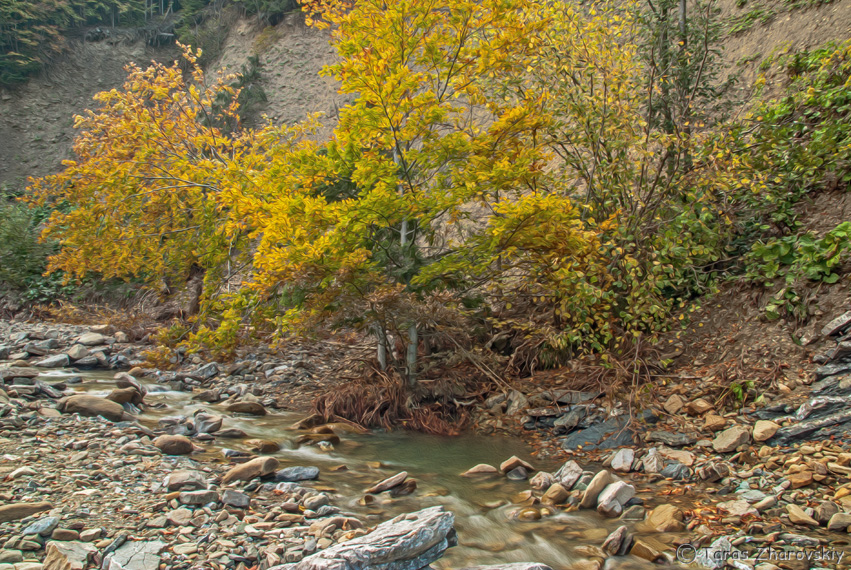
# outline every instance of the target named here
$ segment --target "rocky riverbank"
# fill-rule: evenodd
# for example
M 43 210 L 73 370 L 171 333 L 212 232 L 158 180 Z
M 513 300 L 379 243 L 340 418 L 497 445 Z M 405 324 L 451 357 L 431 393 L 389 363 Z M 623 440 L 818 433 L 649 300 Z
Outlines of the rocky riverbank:
M 384 570 L 416 570 L 428 566 L 456 541 L 451 513 L 440 508 L 404 515 L 378 524 L 344 508 L 358 497 L 342 497 L 321 480 L 319 469 L 309 465 L 282 467 L 272 455 L 281 450 L 278 441 L 249 440 L 232 418 L 259 419 L 291 406 L 306 390 L 323 388 L 321 347 L 286 355 L 250 354 L 224 366 L 187 356 L 176 372 L 143 368 L 141 353 L 145 346 L 110 328 L 1 323 L 0 334 L 0 474 L 5 480 L 0 511 L 0 570 L 37 570 L 41 568 L 168 569 L 370 568 L 376 560 L 395 561 Z M 589 513 L 617 524 L 590 545 L 586 539 L 598 533 L 581 532 L 584 544 L 573 547 L 570 570 L 607 570 L 678 565 L 694 558 L 707 568 L 772 569 L 842 568 L 851 555 L 851 451 L 844 436 L 851 421 L 843 403 L 851 391 L 851 349 L 842 334 L 851 326 L 851 315 L 844 315 L 823 331 L 834 344 L 820 356 L 806 397 L 731 412 L 706 399 L 675 392 L 635 417 L 603 403 L 598 394 L 571 391 L 543 394 L 500 393 L 487 401 L 482 413 L 520 426 L 541 427 L 561 435 L 547 438 L 572 458 L 550 473 L 516 457 L 498 464 L 473 466 L 465 475 L 474 480 L 528 481 L 529 489 L 483 509 L 495 509 L 509 501 L 505 523 L 571 530 L 571 516 Z M 160 387 L 183 392 L 204 407 L 193 413 L 138 421 L 140 413 L 160 406 L 147 390 Z M 296 426 L 298 443 L 333 450 L 348 425 L 326 426 L 310 416 Z M 359 500 L 368 505 L 381 493 L 397 498 L 417 492 L 417 483 L 404 472 L 375 483 Z M 110 377 L 114 387 L 105 397 L 76 391 L 74 369 Z M 253 452 L 223 449 L 223 443 L 236 440 Z

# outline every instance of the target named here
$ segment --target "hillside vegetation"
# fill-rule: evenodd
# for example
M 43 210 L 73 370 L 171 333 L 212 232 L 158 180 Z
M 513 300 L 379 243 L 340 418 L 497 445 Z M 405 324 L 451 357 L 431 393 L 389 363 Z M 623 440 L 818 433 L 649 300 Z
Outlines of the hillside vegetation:
M 178 289 L 189 280 L 204 280 L 197 308 L 159 335 L 164 347 L 150 357 L 165 362 L 175 344 L 227 356 L 243 341 L 356 328 L 375 338 L 375 370 L 411 390 L 460 366 L 495 381 L 591 353 L 613 360 L 633 355 L 687 316 L 698 300 L 727 279 L 771 290 L 764 317 L 807 320 L 806 288 L 846 281 L 851 228 L 846 220 L 812 232 L 799 217 L 801 203 L 820 193 L 846 191 L 851 180 L 851 41 L 838 41 L 813 49 L 744 62 L 767 72 L 748 89 L 733 89 L 721 46 L 733 34 L 710 3 L 681 6 L 678 2 L 555 5 L 535 0 L 436 2 L 358 0 L 354 2 L 315 2 L 304 7 L 310 25 L 329 30 L 336 54 L 322 74 L 338 82 L 343 99 L 336 117 L 311 117 L 283 126 L 244 119 L 252 69 L 230 76 L 204 74 L 198 52 L 186 47 L 181 63 L 131 67 L 124 86 L 97 95 L 98 107 L 76 119 L 75 157 L 62 172 L 33 181 L 28 198 L 48 213 L 42 237 L 55 242 L 55 251 L 36 250 L 33 223 L 24 218 L 14 232 L 27 248 L 49 254 L 48 271 L 73 279 L 126 279 Z M 346 416 L 345 394 L 330 401 Z M 43 267 L 27 268 L 34 279 Z M 258 57 L 255 72 L 266 73 Z

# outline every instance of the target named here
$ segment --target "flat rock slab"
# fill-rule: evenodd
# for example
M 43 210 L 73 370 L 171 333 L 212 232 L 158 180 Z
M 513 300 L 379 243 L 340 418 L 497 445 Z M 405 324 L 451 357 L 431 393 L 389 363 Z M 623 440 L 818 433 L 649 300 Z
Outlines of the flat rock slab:
M 457 544 L 454 528 L 454 515 L 438 506 L 399 516 L 379 525 L 370 533 L 336 545 L 305 558 L 300 562 L 272 567 L 268 570 L 367 570 L 371 569 L 392 570 L 418 570 L 427 566 L 442 556 L 446 549 Z
M 151 570 L 159 567 L 160 559 L 159 553 L 167 547 L 167 543 L 160 541 L 142 541 L 140 542 L 127 542 L 115 551 L 113 560 L 119 564 L 126 570 Z

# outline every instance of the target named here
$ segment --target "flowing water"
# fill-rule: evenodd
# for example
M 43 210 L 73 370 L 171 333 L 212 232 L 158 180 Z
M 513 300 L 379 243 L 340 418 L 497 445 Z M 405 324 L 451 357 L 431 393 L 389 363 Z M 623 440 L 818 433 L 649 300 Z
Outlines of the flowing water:
M 532 459 L 529 446 L 517 438 L 467 435 L 450 438 L 403 432 L 356 434 L 340 434 L 341 442 L 328 452 L 314 446 L 298 446 L 293 442 L 299 433 L 286 428 L 302 418 L 299 414 L 283 412 L 260 417 L 236 417 L 215 405 L 193 402 L 190 394 L 148 384 L 147 410 L 139 416 L 139 422 L 152 428 L 163 417 L 190 416 L 197 410 L 204 409 L 226 417 L 223 428 L 234 427 L 245 431 L 249 438 L 271 440 L 281 444 L 282 450 L 274 455 L 283 467 L 312 465 L 321 468 L 319 480 L 305 484 L 332 493 L 334 504 L 363 518 L 371 526 L 398 514 L 440 504 L 455 514 L 459 544 L 432 566 L 439 568 L 458 568 L 472 565 L 531 561 L 547 564 L 556 569 L 566 568 L 581 557 L 572 552 L 581 544 L 600 545 L 607 535 L 622 523 L 598 516 L 594 511 L 558 513 L 533 522 L 516 521 L 511 515 L 521 507 L 511 503 L 512 497 L 530 488 L 527 481 L 516 482 L 501 478 L 474 479 L 461 477 L 460 473 L 479 463 L 497 465 L 512 455 L 525 459 L 541 470 L 554 472 L 559 465 Z M 362 505 L 363 490 L 398 471 L 405 471 L 418 482 L 418 489 L 409 496 L 392 498 L 383 493 L 372 504 Z M 53 371 L 46 374 L 53 380 L 82 375 L 83 383 L 70 385 L 75 390 L 105 396 L 115 387 L 110 373 L 76 373 Z M 213 449 L 204 459 L 225 462 L 221 448 L 248 450 L 240 439 L 220 439 L 204 446 Z

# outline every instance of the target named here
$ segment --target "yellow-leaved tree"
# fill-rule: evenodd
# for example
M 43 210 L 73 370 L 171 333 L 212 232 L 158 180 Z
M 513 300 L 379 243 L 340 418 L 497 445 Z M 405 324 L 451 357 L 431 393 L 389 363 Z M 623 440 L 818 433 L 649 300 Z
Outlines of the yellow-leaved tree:
M 180 288 L 191 275 L 205 274 L 205 298 L 209 300 L 229 280 L 240 259 L 250 259 L 248 214 L 238 208 L 249 198 L 263 195 L 263 175 L 275 165 L 269 160 L 273 148 L 279 156 L 300 143 L 302 127 L 226 130 L 218 125 L 238 124 L 236 92 L 229 84 L 231 77 L 221 76 L 210 82 L 195 62 L 200 54 L 185 48 L 184 57 L 191 71 L 184 72 L 179 61 L 170 66 L 156 63 L 145 69 L 131 64 L 124 87 L 96 94 L 99 108 L 76 118 L 75 126 L 80 132 L 73 145 L 77 158 L 65 162 L 65 171 L 30 182 L 33 200 L 56 206 L 42 235 L 59 240 L 62 249 L 49 259 L 49 271 L 62 270 L 69 276 L 82 277 L 91 272 L 106 278 L 140 278 L 151 284 L 163 283 Z M 222 108 L 221 100 L 231 102 Z
M 467 248 L 469 236 L 511 226 L 503 219 L 517 211 L 513 201 L 520 199 L 525 223 L 513 227 L 539 234 L 535 215 L 551 220 L 577 218 L 567 197 L 542 196 L 537 185 L 550 155 L 539 142 L 539 132 L 550 123 L 543 111 L 544 92 L 532 89 L 517 95 L 506 83 L 525 70 L 529 33 L 546 22 L 527 19 L 529 0 L 399 0 L 389 3 L 379 0 L 360 0 L 353 3 L 321 3 L 317 16 L 321 25 L 330 26 L 340 61 L 323 71 L 341 81 L 342 91 L 355 95 L 354 102 L 341 110 L 339 123 L 320 153 L 292 158 L 301 165 L 281 180 L 275 198 L 261 205 L 257 218 L 263 220 L 256 261 L 257 282 L 265 291 L 296 286 L 303 301 L 285 316 L 284 325 L 310 317 L 347 317 L 375 331 L 380 366 L 393 366 L 412 388 L 416 383 L 422 312 L 419 302 L 425 293 L 446 284 L 459 267 L 442 261 Z M 556 231 L 584 247 L 585 234 L 569 223 Z M 394 356 L 388 334 L 405 341 L 404 355 Z M 519 241 L 505 240 L 504 248 L 536 240 L 520 235 Z M 570 251 L 572 241 L 558 245 L 561 251 Z M 499 221 L 488 229 L 487 218 Z

